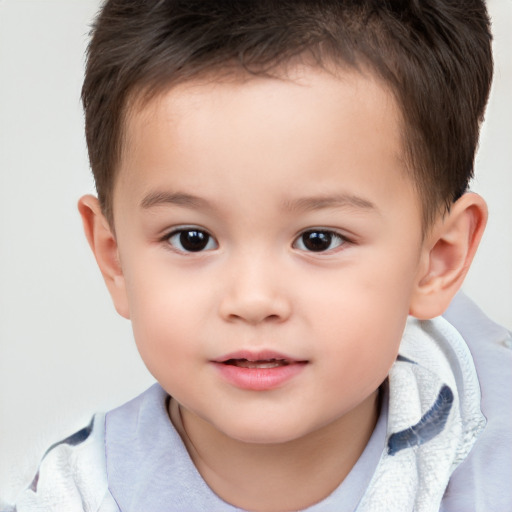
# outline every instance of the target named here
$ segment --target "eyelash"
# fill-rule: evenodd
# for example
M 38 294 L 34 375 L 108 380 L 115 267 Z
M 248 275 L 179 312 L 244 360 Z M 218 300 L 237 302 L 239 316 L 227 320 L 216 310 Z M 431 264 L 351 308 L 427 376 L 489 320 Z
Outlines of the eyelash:
M 175 251 L 184 254 L 188 254 L 204 252 L 206 250 L 212 250 L 217 248 L 218 244 L 212 235 L 203 229 L 195 226 L 183 226 L 173 230 L 162 237 L 162 241 L 167 243 Z M 204 247 L 200 242 L 198 245 L 200 247 L 195 250 L 191 249 L 189 250 L 183 247 L 184 240 L 180 238 L 187 233 L 193 233 L 200 234 L 199 238 L 203 237 L 203 240 L 199 240 L 199 242 L 205 241 Z M 182 247 L 182 249 L 177 248 L 172 242 L 172 238 L 177 238 Z M 208 247 L 212 241 L 215 245 L 215 247 Z
M 299 234 L 299 236 L 294 241 L 292 245 L 295 248 L 311 253 L 318 253 L 322 254 L 327 253 L 331 253 L 341 249 L 346 243 L 350 243 L 350 240 L 335 230 L 323 228 L 310 228 Z M 310 248 L 309 251 L 304 242 L 303 237 L 307 235 L 316 235 L 309 240 L 318 245 L 316 245 L 317 250 Z M 334 240 L 337 245 L 334 247 L 330 247 Z M 329 247 L 323 248 L 326 242 L 328 243 Z M 300 243 L 304 247 L 297 247 Z
M 218 243 L 212 235 L 202 228 L 194 226 L 184 226 L 175 229 L 163 236 L 161 240 L 170 246 L 173 250 L 182 254 L 188 254 L 199 253 L 216 249 L 218 248 Z M 340 249 L 346 244 L 351 242 L 347 237 L 332 229 L 316 228 L 309 228 L 298 235 L 294 240 L 292 244 L 293 248 L 310 253 L 330 253 Z M 186 240 L 182 237 L 187 234 L 194 233 L 198 238 L 196 247 L 184 247 Z M 309 240 L 315 247 L 308 247 L 303 238 L 308 235 L 313 236 Z M 175 247 L 178 242 L 182 248 Z M 334 241 L 336 247 L 330 247 Z M 175 239 L 174 244 L 171 239 Z

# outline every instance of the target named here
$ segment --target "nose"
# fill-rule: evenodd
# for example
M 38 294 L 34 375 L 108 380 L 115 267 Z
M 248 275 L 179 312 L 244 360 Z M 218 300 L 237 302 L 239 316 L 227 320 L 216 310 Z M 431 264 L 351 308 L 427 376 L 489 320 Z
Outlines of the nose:
M 286 321 L 291 315 L 290 287 L 281 287 L 282 279 L 277 278 L 279 272 L 276 265 L 264 258 L 258 258 L 253 255 L 231 265 L 224 276 L 223 293 L 219 308 L 219 313 L 224 320 L 231 322 L 242 322 L 255 325 L 265 322 L 274 322 L 278 323 Z

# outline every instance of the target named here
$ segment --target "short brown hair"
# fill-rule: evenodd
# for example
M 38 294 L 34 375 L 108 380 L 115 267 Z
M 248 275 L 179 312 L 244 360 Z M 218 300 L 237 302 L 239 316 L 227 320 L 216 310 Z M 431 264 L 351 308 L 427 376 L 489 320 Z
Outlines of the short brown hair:
M 484 1 L 476 0 L 106 0 L 95 21 L 90 42 L 82 98 L 85 110 L 86 134 L 90 161 L 101 206 L 108 220 L 112 223 L 112 192 L 122 147 L 124 117 L 134 95 L 159 93 L 174 84 L 211 72 L 231 69 L 265 75 L 305 54 L 321 66 L 328 61 L 336 65 L 369 69 L 385 83 L 395 95 L 404 120 L 403 132 L 405 153 L 413 179 L 422 200 L 425 226 L 429 224 L 441 208 L 447 208 L 464 193 L 472 176 L 480 125 L 488 97 L 493 71 L 490 24 Z

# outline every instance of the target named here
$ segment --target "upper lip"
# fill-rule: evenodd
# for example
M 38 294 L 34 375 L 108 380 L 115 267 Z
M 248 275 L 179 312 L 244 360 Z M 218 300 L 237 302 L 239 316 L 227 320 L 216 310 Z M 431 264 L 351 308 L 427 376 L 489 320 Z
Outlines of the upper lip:
M 224 363 L 230 360 L 245 360 L 253 362 L 275 360 L 283 360 L 290 363 L 307 362 L 304 360 L 298 359 L 275 351 L 269 350 L 252 351 L 250 350 L 239 350 L 222 356 L 213 360 L 213 362 L 220 363 Z

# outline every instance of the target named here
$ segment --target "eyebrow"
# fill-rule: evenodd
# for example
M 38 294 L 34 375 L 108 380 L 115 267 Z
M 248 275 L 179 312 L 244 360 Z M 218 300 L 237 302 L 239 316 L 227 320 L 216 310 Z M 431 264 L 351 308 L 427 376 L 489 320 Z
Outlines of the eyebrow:
M 376 211 L 378 212 L 378 208 L 371 201 L 353 194 L 340 194 L 329 196 L 313 196 L 284 201 L 283 205 L 286 210 L 294 212 L 299 211 L 312 211 L 331 208 L 353 208 L 361 210 Z M 142 200 L 140 204 L 143 209 L 148 209 L 159 206 L 166 205 L 172 205 L 191 208 L 213 209 L 211 203 L 205 199 L 194 195 L 180 192 L 156 191 L 147 194 Z
M 379 211 L 375 204 L 368 200 L 353 194 L 342 194 L 327 196 L 316 196 L 300 198 L 299 199 L 286 201 L 284 205 L 287 210 L 296 211 L 312 211 L 329 208 L 343 208 L 348 207 L 362 210 L 375 211 Z
M 173 205 L 194 208 L 202 208 L 204 209 L 211 208 L 211 204 L 206 200 L 197 196 L 179 192 L 154 191 L 147 194 L 141 201 L 140 206 L 144 209 L 148 209 L 156 206 L 169 205 Z

